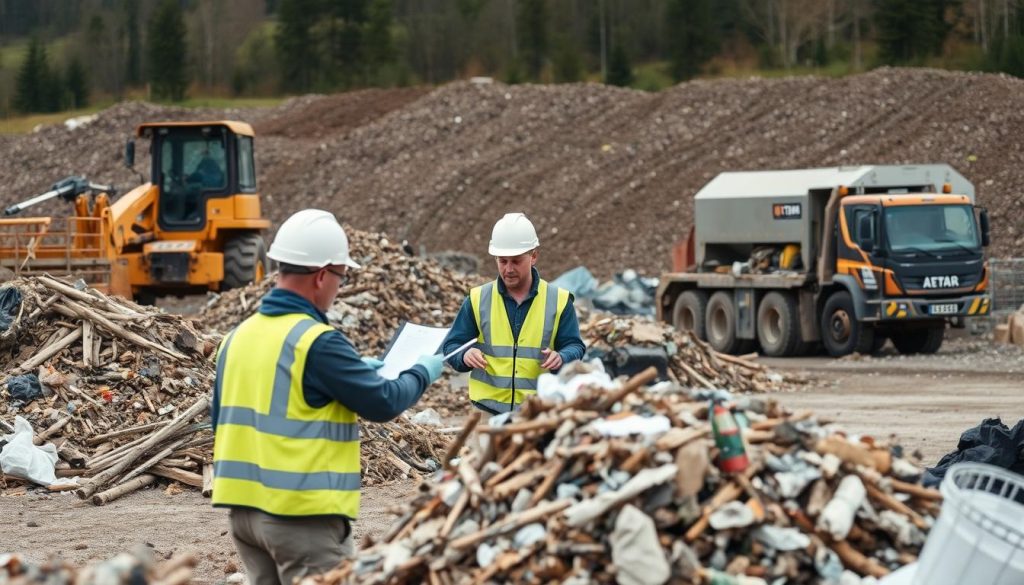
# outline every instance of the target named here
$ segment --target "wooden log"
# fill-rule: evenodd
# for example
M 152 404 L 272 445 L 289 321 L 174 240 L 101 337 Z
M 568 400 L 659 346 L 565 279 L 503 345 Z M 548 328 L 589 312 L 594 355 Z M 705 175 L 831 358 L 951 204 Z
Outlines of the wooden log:
M 47 439 L 65 426 L 71 421 L 71 417 L 62 417 L 45 430 L 37 434 L 33 439 L 33 443 L 36 445 L 42 445 L 45 441 Z
M 83 321 L 81 326 L 82 330 L 82 352 L 83 362 L 86 367 L 90 368 L 96 365 L 93 359 L 94 342 L 93 339 L 93 323 L 88 320 Z
M 683 359 L 679 359 L 676 363 L 686 372 L 689 377 L 701 385 L 708 389 L 714 389 L 717 387 L 686 363 Z
M 625 397 L 651 382 L 657 377 L 657 369 L 652 366 L 632 377 L 619 389 L 613 392 L 604 399 L 600 404 L 597 410 L 601 411 L 605 411 L 609 409 L 616 403 L 624 399 Z
M 145 441 L 131 450 L 115 465 L 97 475 L 75 492 L 82 499 L 88 498 L 107 482 L 119 475 L 140 456 L 165 440 L 176 431 L 187 424 L 189 420 L 206 410 L 209 406 L 209 399 L 203 395 L 187 411 L 178 417 L 170 424 L 151 436 Z
M 562 473 L 567 463 L 565 459 L 557 457 L 550 464 L 550 470 L 547 475 L 535 491 L 528 506 L 533 507 L 539 504 L 547 495 L 551 490 L 559 477 Z
M 202 483 L 201 492 L 203 497 L 212 497 L 212 491 L 214 475 L 213 471 L 214 467 L 212 463 L 203 465 L 202 472 Z
M 96 494 L 91 497 L 91 501 L 94 505 L 101 506 L 125 495 L 131 493 L 155 482 L 156 476 L 149 474 L 144 474 L 130 481 L 118 485 L 105 491 Z
M 465 488 L 450 511 L 442 528 L 438 533 L 438 537 L 443 540 L 447 538 L 458 519 L 468 504 L 470 497 L 469 491 Z
M 943 501 L 942 493 L 937 489 L 925 487 L 921 485 L 909 483 L 894 479 L 890 479 L 893 490 L 908 494 L 914 497 L 930 501 Z
M 170 468 L 159 465 L 155 465 L 147 471 L 151 474 L 180 482 L 180 483 L 201 489 L 203 485 L 203 477 L 199 474 L 175 468 Z
M 904 515 L 910 518 L 911 522 L 921 530 L 928 530 L 928 526 L 923 517 L 907 505 L 881 490 L 878 486 L 871 482 L 865 480 L 864 484 L 869 498 L 891 510 Z
M 444 468 L 450 471 L 453 469 L 451 462 L 458 454 L 470 434 L 480 420 L 480 411 L 475 411 L 470 416 L 465 423 L 455 440 L 451 443 L 446 451 L 443 462 Z

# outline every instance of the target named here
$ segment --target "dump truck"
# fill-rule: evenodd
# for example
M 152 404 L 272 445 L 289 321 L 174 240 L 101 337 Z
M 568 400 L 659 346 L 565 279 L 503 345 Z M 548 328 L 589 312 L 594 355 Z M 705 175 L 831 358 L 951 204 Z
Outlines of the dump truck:
M 82 177 L 69 177 L 53 185 L 49 191 L 5 208 L 0 224 L 0 266 L 20 276 L 46 273 L 76 277 L 98 289 L 149 304 L 161 295 L 181 295 L 234 288 L 262 279 L 269 267 L 261 232 L 271 224 L 262 216 L 254 163 L 254 132 L 249 124 L 233 121 L 156 122 L 140 124 L 125 146 L 125 164 L 135 168 L 135 138 L 148 139 L 151 158 L 150 180 L 118 197 L 113 186 L 94 183 Z M 50 199 L 62 199 L 74 205 L 74 213 L 66 217 L 14 217 L 27 209 Z
M 885 165 L 769 171 L 721 172 L 694 196 L 694 226 L 674 250 L 673 271 L 662 276 L 656 296 L 657 318 L 689 331 L 722 353 L 744 353 L 757 347 L 768 356 L 798 355 L 822 347 L 833 356 L 877 351 L 889 339 L 901 354 L 934 353 L 940 348 L 948 324 L 963 328 L 967 319 L 988 314 L 990 303 L 988 293 L 989 273 L 983 250 L 990 240 L 988 211 L 974 206 L 974 186 L 950 165 L 934 164 L 906 166 Z

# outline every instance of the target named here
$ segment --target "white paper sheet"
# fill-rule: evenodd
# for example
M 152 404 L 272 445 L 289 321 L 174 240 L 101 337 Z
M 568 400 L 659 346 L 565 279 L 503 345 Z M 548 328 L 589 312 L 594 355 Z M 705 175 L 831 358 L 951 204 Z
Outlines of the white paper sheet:
M 428 355 L 437 353 L 449 331 L 445 328 L 424 326 L 406 322 L 397 331 L 383 359 L 384 365 L 377 372 L 386 379 L 397 379 L 400 373 L 412 367 L 421 355 Z

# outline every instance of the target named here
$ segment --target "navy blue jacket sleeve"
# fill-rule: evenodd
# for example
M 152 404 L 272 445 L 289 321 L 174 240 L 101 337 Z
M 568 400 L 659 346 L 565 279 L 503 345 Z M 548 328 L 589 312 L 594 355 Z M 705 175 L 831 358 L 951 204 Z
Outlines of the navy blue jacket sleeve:
M 479 337 L 479 330 L 474 316 L 470 300 L 468 296 L 464 301 L 447 336 L 442 344 L 442 355 L 446 355 L 455 350 L 468 341 Z M 464 363 L 463 358 L 465 350 L 449 359 L 447 363 L 455 370 L 461 372 L 467 372 L 472 369 Z
M 310 406 L 323 407 L 333 400 L 339 402 L 362 418 L 375 422 L 385 422 L 393 419 L 418 401 L 430 383 L 429 375 L 425 367 L 418 365 L 404 372 L 395 380 L 387 380 L 378 375 L 375 369 L 362 362 L 356 350 L 339 330 L 321 335 L 312 345 L 307 358 L 303 380 L 304 396 Z
M 564 365 L 583 358 L 586 348 L 580 334 L 578 319 L 574 307 L 574 297 L 570 294 L 567 304 L 561 317 L 555 339 L 555 350 L 559 352 Z

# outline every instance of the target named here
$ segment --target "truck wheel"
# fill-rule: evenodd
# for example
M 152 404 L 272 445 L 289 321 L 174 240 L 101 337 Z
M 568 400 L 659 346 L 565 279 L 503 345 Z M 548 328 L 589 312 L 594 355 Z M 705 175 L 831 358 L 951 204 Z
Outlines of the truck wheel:
M 723 353 L 735 354 L 741 349 L 741 343 L 736 334 L 736 315 L 734 302 L 731 293 L 724 291 L 719 291 L 712 294 L 707 304 L 705 323 L 707 340 L 714 349 Z
M 932 354 L 937 352 L 943 344 L 945 324 L 933 325 L 926 328 L 895 332 L 890 335 L 896 349 L 903 355 L 919 354 Z
M 676 329 L 682 331 L 691 331 L 699 340 L 707 341 L 705 316 L 707 311 L 708 297 L 706 292 L 698 290 L 686 290 L 676 298 L 673 311 L 673 324 Z
M 796 302 L 792 296 L 781 292 L 773 291 L 766 294 L 760 303 L 757 313 L 757 337 L 763 351 L 766 355 L 774 357 L 782 357 L 795 355 L 797 349 L 800 345 L 800 335 Z
M 253 282 L 260 282 L 267 273 L 268 262 L 265 245 L 261 235 L 254 233 L 245 233 L 237 236 L 228 241 L 224 249 L 224 279 L 221 285 L 221 290 L 226 290 L 243 287 Z
M 834 357 L 838 357 L 856 352 L 864 354 L 871 352 L 874 341 L 874 329 L 857 320 L 855 314 L 853 302 L 849 292 L 844 290 L 834 293 L 827 299 L 822 313 L 821 324 L 822 341 L 828 353 Z

